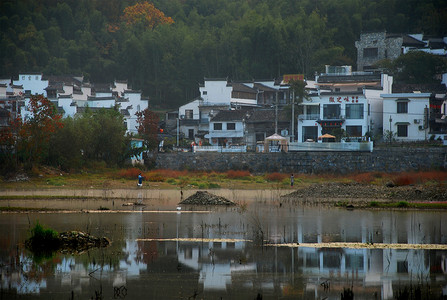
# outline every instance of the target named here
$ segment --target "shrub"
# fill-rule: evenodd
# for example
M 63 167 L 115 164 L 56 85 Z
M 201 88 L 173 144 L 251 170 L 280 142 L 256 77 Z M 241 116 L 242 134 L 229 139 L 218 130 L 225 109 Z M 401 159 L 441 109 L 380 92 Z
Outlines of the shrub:
M 161 173 L 157 172 L 150 172 L 144 176 L 145 180 L 152 182 L 162 182 L 166 179 L 165 178 Z
M 215 183 L 209 183 L 208 186 L 210 188 L 220 188 L 220 185 Z
M 371 183 L 373 181 L 373 177 L 372 173 L 361 173 L 353 176 L 353 180 L 358 183 L 365 184 Z
M 415 174 L 401 174 L 403 175 L 398 175 L 398 176 L 393 178 L 393 183 L 397 186 L 402 186 L 414 184 L 416 183 L 418 179 L 417 174 L 415 177 Z
M 408 205 L 410 204 L 406 201 L 401 201 L 397 203 L 397 207 L 402 207 L 402 208 L 410 206 Z
M 379 205 L 380 204 L 376 201 L 371 201 L 370 204 L 371 207 L 378 207 Z
M 280 173 L 276 172 L 272 173 L 270 173 L 265 175 L 265 178 L 269 181 L 278 181 L 278 182 L 283 180 L 289 177 L 287 174 Z
M 235 170 L 230 170 L 226 172 L 226 175 L 228 179 L 246 179 L 250 177 L 251 175 L 249 171 Z
M 26 242 L 26 247 L 34 253 L 35 259 L 37 261 L 43 259 L 41 258 L 46 258 L 51 257 L 53 253 L 57 250 L 60 245 L 60 241 L 57 232 L 52 229 L 45 228 L 37 221 L 35 225 L 31 230 L 31 236 Z
M 136 180 L 141 172 L 141 170 L 137 168 L 128 168 L 130 169 L 121 170 L 118 172 L 116 176 L 119 178 L 131 179 L 135 179 Z

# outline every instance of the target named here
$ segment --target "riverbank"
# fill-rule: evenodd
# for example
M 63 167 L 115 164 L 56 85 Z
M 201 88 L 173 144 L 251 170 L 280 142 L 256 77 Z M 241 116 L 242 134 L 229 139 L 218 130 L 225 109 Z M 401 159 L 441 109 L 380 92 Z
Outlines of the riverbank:
M 447 189 L 443 184 L 421 185 L 423 184 L 403 186 L 364 184 L 349 182 L 326 182 L 324 183 L 306 184 L 280 189 L 208 189 L 209 194 L 227 199 L 243 207 L 257 202 L 270 203 L 281 206 L 285 204 L 296 205 L 319 205 L 352 208 L 406 208 L 429 209 L 447 209 Z M 175 210 L 181 201 L 202 190 L 173 188 L 169 189 L 161 189 L 153 187 L 138 188 L 112 188 L 94 189 L 96 188 L 82 189 L 59 188 L 37 189 L 2 189 L 0 196 L 0 210 L 5 212 L 10 211 L 35 211 L 41 208 L 46 211 L 51 211 L 55 209 L 66 210 L 119 210 L 133 202 L 152 210 Z

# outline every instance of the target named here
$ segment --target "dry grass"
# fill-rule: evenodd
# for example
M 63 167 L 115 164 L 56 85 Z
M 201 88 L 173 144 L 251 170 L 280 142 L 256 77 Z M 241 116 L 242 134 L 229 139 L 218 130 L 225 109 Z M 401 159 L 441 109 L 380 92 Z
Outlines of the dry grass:
M 138 168 L 116 170 L 108 169 L 101 173 L 97 171 L 67 174 L 65 173 L 56 175 L 47 172 L 38 176 L 31 177 L 29 181 L 17 182 L 0 182 L 0 188 L 9 189 L 64 188 L 123 188 L 134 187 L 140 171 L 148 183 L 154 183 L 145 187 L 170 188 L 177 187 L 182 188 L 202 186 L 209 187 L 209 186 L 234 189 L 255 189 L 290 188 L 288 183 L 290 174 L 278 173 L 252 174 L 248 171 L 240 171 L 231 170 L 226 172 L 182 171 L 159 169 L 144 172 Z M 342 182 L 357 182 L 363 184 L 383 185 L 390 182 L 400 186 L 413 184 L 434 185 L 447 185 L 447 171 L 425 171 L 421 172 L 391 173 L 369 172 L 347 175 L 335 175 L 331 174 L 319 175 L 312 175 L 295 173 L 295 188 L 299 186 L 303 187 L 313 183 Z M 281 185 L 271 185 L 276 183 Z

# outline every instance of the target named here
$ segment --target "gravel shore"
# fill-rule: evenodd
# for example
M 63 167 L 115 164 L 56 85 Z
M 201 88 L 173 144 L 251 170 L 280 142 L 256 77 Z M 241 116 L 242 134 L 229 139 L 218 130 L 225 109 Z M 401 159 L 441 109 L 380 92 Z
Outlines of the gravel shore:
M 315 201 L 319 203 L 324 202 L 342 201 L 343 200 L 355 202 L 372 201 L 392 202 L 405 200 L 406 201 L 420 202 L 431 201 L 447 201 L 447 188 L 440 186 L 422 186 L 416 185 L 404 186 L 368 185 L 356 183 L 326 183 L 324 184 L 314 184 L 308 187 L 300 188 L 289 194 L 282 196 L 282 199 L 286 199 L 305 202 Z

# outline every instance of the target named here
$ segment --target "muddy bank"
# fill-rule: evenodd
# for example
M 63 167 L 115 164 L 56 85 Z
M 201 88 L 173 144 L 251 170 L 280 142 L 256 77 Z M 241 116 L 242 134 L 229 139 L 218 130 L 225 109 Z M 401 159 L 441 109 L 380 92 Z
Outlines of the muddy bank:
M 367 185 L 356 183 L 326 183 L 322 184 L 314 184 L 308 187 L 299 188 L 295 191 L 281 197 L 282 199 L 286 199 L 307 202 L 316 201 L 320 202 L 328 201 L 330 202 L 344 200 L 348 200 L 352 202 L 379 201 L 431 201 L 447 201 L 447 188 L 440 186 L 391 186 Z

